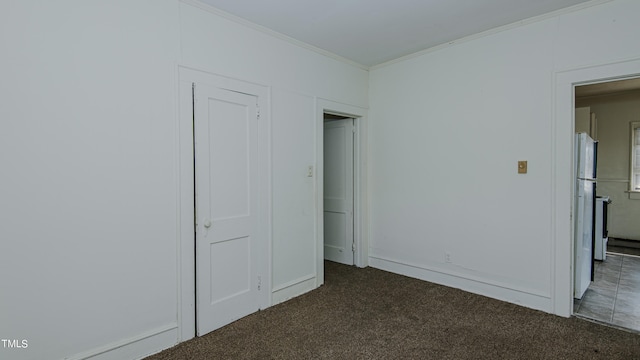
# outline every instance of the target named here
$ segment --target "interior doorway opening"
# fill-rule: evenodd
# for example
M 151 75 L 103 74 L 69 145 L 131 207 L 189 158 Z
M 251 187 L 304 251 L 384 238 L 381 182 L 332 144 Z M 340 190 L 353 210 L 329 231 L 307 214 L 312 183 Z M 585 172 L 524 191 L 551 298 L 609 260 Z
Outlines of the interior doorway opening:
M 342 246 L 335 246 L 331 249 L 335 253 L 336 248 L 342 248 L 347 258 L 347 262 L 358 267 L 368 267 L 369 222 L 368 217 L 368 132 L 367 109 L 323 99 L 317 99 L 316 106 L 316 175 L 315 179 L 316 199 L 316 286 L 324 285 L 325 243 L 325 205 L 330 212 L 334 209 L 326 228 L 327 232 L 339 229 L 345 229 L 346 225 L 334 227 L 336 222 L 343 221 L 352 228 L 353 235 L 346 235 Z M 332 156 L 335 159 L 328 159 L 328 165 L 339 165 L 344 168 L 347 159 L 352 162 L 352 179 L 342 181 L 345 188 L 348 184 L 352 189 L 352 195 L 343 195 L 345 201 L 338 199 L 342 196 L 330 196 L 345 193 L 328 188 L 333 194 L 329 193 L 329 199 L 325 202 L 325 149 L 328 157 Z M 352 199 L 352 209 L 347 209 L 345 216 L 337 214 L 333 206 L 344 204 L 347 199 Z M 334 138 L 325 145 L 325 123 L 329 124 L 331 135 L 343 134 Z M 351 126 L 351 134 L 347 137 L 348 132 L 344 128 Z M 352 139 L 352 145 L 342 141 Z M 351 150 L 351 155 L 346 155 L 346 149 Z M 338 146 L 344 151 L 335 151 Z
M 355 119 L 347 116 L 324 113 L 323 129 L 323 218 L 323 239 L 324 259 L 347 265 L 354 265 L 355 261 L 354 210 L 354 169 Z
M 640 276 L 640 225 L 636 220 L 640 213 L 640 201 L 636 200 L 633 182 L 633 168 L 638 165 L 639 158 L 634 157 L 634 142 L 639 143 L 640 137 L 634 135 L 634 124 L 640 122 L 640 77 L 627 77 L 575 86 L 574 91 L 574 132 L 585 134 L 598 142 L 598 153 L 596 187 L 594 193 L 592 227 L 593 231 L 591 245 L 592 279 L 581 298 L 573 297 L 573 315 L 625 328 L 640 331 L 640 317 L 635 310 L 640 306 L 640 283 L 634 280 Z M 578 246 L 576 237 L 573 246 Z
M 575 105 L 575 87 L 579 86 L 640 77 L 640 58 L 624 61 L 619 61 L 559 71 L 555 73 L 554 105 L 552 123 L 552 181 L 551 185 L 552 199 L 552 213 L 551 222 L 553 242 L 551 304 L 553 313 L 566 317 L 572 316 L 574 312 L 574 289 L 573 285 L 574 279 L 573 271 L 574 267 L 574 224 L 573 220 L 575 193 L 574 154 L 575 125 L 574 121 Z

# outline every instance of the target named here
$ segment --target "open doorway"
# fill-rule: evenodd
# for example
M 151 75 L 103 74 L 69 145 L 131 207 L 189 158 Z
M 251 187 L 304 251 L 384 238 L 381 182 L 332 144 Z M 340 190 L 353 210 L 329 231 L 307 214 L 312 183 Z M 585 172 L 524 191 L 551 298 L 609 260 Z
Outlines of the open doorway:
M 325 259 L 365 268 L 368 264 L 368 145 L 366 110 L 361 108 L 318 98 L 316 117 L 316 239 L 317 249 L 316 266 L 318 286 L 324 283 L 324 265 Z M 330 214 L 325 217 L 325 209 Z
M 354 225 L 354 148 L 355 128 L 354 119 L 346 116 L 324 113 L 323 151 L 323 164 L 324 172 L 323 176 L 324 208 L 324 259 L 347 265 L 354 265 L 355 250 Z
M 559 71 L 554 74 L 555 81 L 553 114 L 552 121 L 552 181 L 551 185 L 553 210 L 551 221 L 553 244 L 552 286 L 551 291 L 552 309 L 555 314 L 568 317 L 574 314 L 574 277 L 573 272 L 575 267 L 574 258 L 574 232 L 575 193 L 576 183 L 574 158 L 575 126 L 574 122 L 575 104 L 575 87 L 579 86 L 640 77 L 640 59 L 627 60 Z
M 584 133 L 598 143 L 597 176 L 593 205 L 592 279 L 581 298 L 574 298 L 573 311 L 575 315 L 634 330 L 640 331 L 640 314 L 637 310 L 640 306 L 640 224 L 637 220 L 640 216 L 640 193 L 637 192 L 640 179 L 634 175 L 640 170 L 640 129 L 640 96 L 640 78 L 631 78 L 578 86 L 575 87 L 575 133 Z

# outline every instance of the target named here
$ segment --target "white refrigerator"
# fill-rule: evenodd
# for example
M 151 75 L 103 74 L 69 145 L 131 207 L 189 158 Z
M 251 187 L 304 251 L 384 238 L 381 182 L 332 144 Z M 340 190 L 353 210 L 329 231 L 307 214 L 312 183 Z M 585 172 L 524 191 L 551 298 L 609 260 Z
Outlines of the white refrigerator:
M 594 240 L 593 234 L 594 220 L 594 210 L 596 175 L 596 143 L 585 133 L 577 133 L 575 141 L 576 150 L 575 152 L 576 176 L 575 221 L 574 286 L 574 298 L 581 299 L 590 284 L 592 279 Z

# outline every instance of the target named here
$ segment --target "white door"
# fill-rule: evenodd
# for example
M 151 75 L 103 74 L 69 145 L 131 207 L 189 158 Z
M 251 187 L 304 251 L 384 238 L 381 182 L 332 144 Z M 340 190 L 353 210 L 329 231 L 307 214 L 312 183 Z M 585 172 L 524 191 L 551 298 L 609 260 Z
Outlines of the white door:
M 197 334 L 201 336 L 260 309 L 260 280 L 259 265 L 261 261 L 259 249 L 265 235 L 258 232 L 260 217 L 258 198 L 258 116 L 257 97 L 198 83 L 195 88 L 194 97 L 195 166 L 196 188 L 196 280 Z
M 324 255 L 325 259 L 350 265 L 354 265 L 354 251 L 353 247 L 354 241 L 353 207 L 354 203 L 353 196 L 354 182 L 353 139 L 354 133 L 353 119 L 325 121 L 324 128 Z

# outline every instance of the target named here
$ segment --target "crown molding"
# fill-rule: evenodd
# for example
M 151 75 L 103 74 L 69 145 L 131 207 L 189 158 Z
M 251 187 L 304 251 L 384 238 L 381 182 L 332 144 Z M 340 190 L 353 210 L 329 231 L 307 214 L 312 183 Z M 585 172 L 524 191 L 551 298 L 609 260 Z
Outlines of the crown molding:
M 455 45 L 464 43 L 481 38 L 493 35 L 502 32 L 549 19 L 606 3 L 614 1 L 615 0 L 592 0 L 587 2 L 575 5 L 540 15 L 518 21 L 505 25 L 494 28 L 435 46 L 413 53 L 379 64 L 369 67 L 370 71 L 382 68 L 396 63 L 401 62 L 450 47 Z
M 234 22 L 261 32 L 289 43 L 296 46 L 315 52 L 319 54 L 347 64 L 359 68 L 368 72 L 369 67 L 331 52 L 306 43 L 281 33 L 239 17 L 197 0 L 180 0 L 181 3 L 187 4 Z

